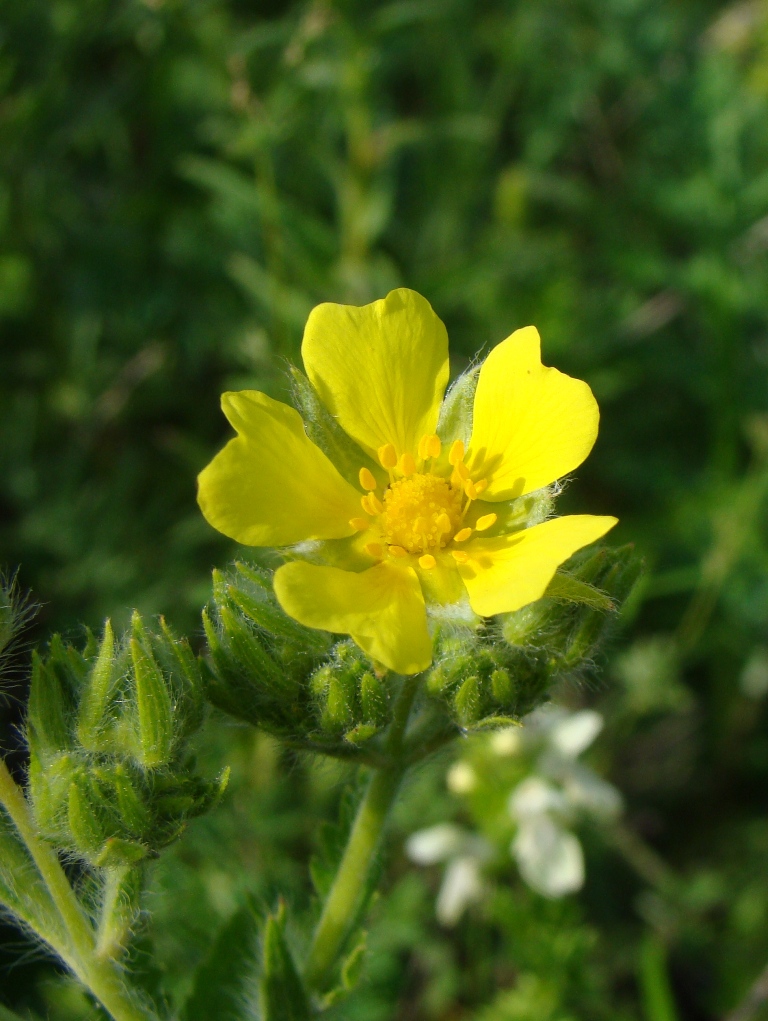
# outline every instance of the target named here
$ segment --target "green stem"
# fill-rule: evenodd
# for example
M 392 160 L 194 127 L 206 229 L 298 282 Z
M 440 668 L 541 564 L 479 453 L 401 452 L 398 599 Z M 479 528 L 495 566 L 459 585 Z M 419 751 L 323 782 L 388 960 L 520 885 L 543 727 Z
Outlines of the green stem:
M 118 971 L 111 963 L 98 961 L 95 955 L 95 933 L 70 884 L 54 850 L 39 837 L 29 806 L 22 792 L 11 776 L 5 763 L 0 757 L 0 804 L 7 812 L 29 852 L 65 926 L 70 944 L 67 954 L 62 953 L 62 948 L 54 947 L 81 980 L 99 1000 L 116 1021 L 150 1021 L 155 1015 L 136 1001 L 125 988 Z
M 405 770 L 399 755 L 418 682 L 416 677 L 405 677 L 395 705 L 386 745 L 391 765 L 374 771 L 365 795 L 360 805 L 338 870 L 326 900 L 317 926 L 304 970 L 308 987 L 321 990 L 327 981 L 360 908 L 372 865 L 379 847 L 384 827 Z

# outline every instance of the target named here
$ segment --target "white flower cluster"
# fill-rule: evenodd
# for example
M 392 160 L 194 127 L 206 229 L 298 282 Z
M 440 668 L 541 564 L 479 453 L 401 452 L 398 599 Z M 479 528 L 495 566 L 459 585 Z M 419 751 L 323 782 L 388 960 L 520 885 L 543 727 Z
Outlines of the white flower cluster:
M 592 710 L 571 711 L 550 705 L 527 716 L 524 727 L 500 730 L 489 738 L 491 750 L 499 756 L 521 756 L 531 763 L 531 772 L 510 791 L 506 807 L 517 829 L 510 847 L 524 881 L 543 896 L 556 898 L 580 889 L 584 881 L 584 859 L 581 844 L 571 828 L 580 818 L 589 817 L 607 823 L 619 815 L 623 807 L 618 790 L 577 759 L 591 745 L 603 727 L 602 715 Z M 481 899 L 484 890 L 483 867 L 495 854 L 492 845 L 482 837 L 447 822 L 413 834 L 405 846 L 408 856 L 422 866 L 445 861 L 446 869 L 435 909 L 441 924 L 454 925 L 469 905 Z M 469 793 L 479 782 L 471 765 L 461 760 L 448 771 L 448 786 L 457 794 Z

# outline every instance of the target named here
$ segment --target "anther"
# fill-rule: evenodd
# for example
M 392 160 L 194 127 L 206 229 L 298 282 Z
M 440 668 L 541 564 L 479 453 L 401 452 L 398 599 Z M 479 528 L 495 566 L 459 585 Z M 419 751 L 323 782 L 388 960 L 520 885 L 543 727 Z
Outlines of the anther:
M 436 565 L 436 561 L 435 557 L 430 554 L 425 554 L 419 558 L 419 564 L 421 568 L 426 570 L 433 569 Z
M 430 456 L 429 449 L 429 442 L 431 438 L 428 434 L 424 434 L 419 441 L 418 450 L 419 457 L 422 462 L 427 460 Z
M 467 497 L 471 502 L 476 499 L 478 494 L 474 482 L 470 479 L 466 479 L 464 482 L 464 490 Z
M 463 462 L 459 462 L 454 469 L 456 473 L 463 482 L 469 478 L 469 470 Z
M 426 533 L 429 529 L 430 523 L 428 519 L 422 516 L 416 518 L 414 525 L 414 531 L 419 535 Z
M 464 444 L 462 440 L 458 439 L 452 443 L 449 453 L 448 459 L 450 464 L 455 467 L 456 466 L 463 461 L 465 450 Z
M 381 559 L 384 555 L 384 548 L 381 543 L 375 542 L 367 543 L 364 548 L 369 555 L 377 559 Z
M 378 448 L 377 452 L 379 461 L 383 468 L 390 470 L 396 467 L 398 459 L 396 449 L 392 443 L 387 443 Z
M 465 527 L 458 531 L 454 537 L 454 542 L 461 542 L 465 541 L 469 538 L 472 533 L 472 529 L 469 527 Z
M 436 526 L 440 533 L 448 533 L 451 529 L 451 522 L 449 516 L 444 512 L 437 517 Z
M 412 454 L 407 452 L 401 456 L 399 465 L 402 473 L 406 476 L 413 475 L 416 471 L 416 464 Z
M 368 491 L 375 491 L 377 488 L 377 482 L 371 471 L 366 467 L 362 467 L 359 472 L 359 480 L 361 488 Z
M 461 564 L 466 563 L 470 559 L 469 555 L 466 551 L 460 550 L 451 550 L 451 555 L 457 563 Z
M 357 531 L 365 531 L 370 527 L 371 523 L 369 519 L 360 517 L 355 517 L 349 520 L 349 525 Z
M 361 505 L 364 511 L 370 515 L 375 516 L 381 514 L 384 509 L 383 505 L 373 492 L 372 492 L 361 498 Z
M 435 434 L 433 434 L 428 437 L 428 453 L 431 458 L 437 458 L 441 455 L 442 445 L 440 438 Z
M 403 547 L 396 545 L 390 545 L 388 548 L 389 555 L 396 558 L 403 558 L 408 556 L 407 551 Z
M 484 515 L 477 519 L 475 526 L 476 531 L 484 531 L 493 526 L 496 522 L 498 517 L 496 513 L 489 513 L 491 514 Z
M 485 491 L 488 486 L 488 479 L 481 479 L 475 482 L 475 489 L 478 495 Z

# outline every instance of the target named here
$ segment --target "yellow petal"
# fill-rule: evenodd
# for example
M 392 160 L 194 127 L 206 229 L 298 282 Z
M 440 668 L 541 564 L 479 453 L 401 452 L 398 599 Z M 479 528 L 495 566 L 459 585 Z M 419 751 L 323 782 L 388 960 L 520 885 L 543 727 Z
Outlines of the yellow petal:
M 328 539 L 348 536 L 355 531 L 349 520 L 359 514 L 359 493 L 345 481 L 328 458 L 306 435 L 300 415 L 293 409 L 256 390 L 223 394 L 221 401 L 223 413 L 238 433 L 198 476 L 198 502 L 207 521 L 219 531 L 245 545 L 260 546 L 283 546 L 310 539 Z
M 442 399 L 448 379 L 448 340 L 445 328 L 426 300 L 414 291 L 402 288 L 391 291 L 385 298 L 362 307 L 325 303 L 313 308 L 303 335 L 302 353 L 307 374 L 323 402 L 349 436 L 376 458 L 380 448 L 392 443 L 398 457 L 407 452 L 416 455 L 420 438 L 435 431 Z
M 542 597 L 558 566 L 579 549 L 599 539 L 617 523 L 617 518 L 607 516 L 573 515 L 555 518 L 525 530 L 489 539 L 474 539 L 462 548 L 469 556 L 468 562 L 458 564 L 458 569 L 467 588 L 472 609 L 483 617 L 516 610 Z
M 597 404 L 587 384 L 541 364 L 539 334 L 533 326 L 517 331 L 491 351 L 481 368 L 474 403 L 472 436 L 467 460 L 474 478 L 486 477 L 489 484 L 482 498 L 492 501 L 517 497 L 544 487 L 576 468 L 588 456 L 597 436 L 599 416 Z
M 424 601 L 415 571 L 411 567 L 382 563 L 360 573 L 295 561 L 280 567 L 274 576 L 274 588 L 279 602 L 287 613 L 306 626 L 336 633 L 347 633 L 373 659 L 401 674 L 414 674 L 424 669 L 431 663 L 432 649 L 427 627 Z

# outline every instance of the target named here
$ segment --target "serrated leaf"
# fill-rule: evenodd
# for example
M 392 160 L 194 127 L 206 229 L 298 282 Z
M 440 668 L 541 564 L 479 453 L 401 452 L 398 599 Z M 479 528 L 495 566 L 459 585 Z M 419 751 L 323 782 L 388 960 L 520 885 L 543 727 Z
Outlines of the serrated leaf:
M 249 987 L 253 983 L 259 968 L 258 935 L 262 917 L 253 902 L 249 902 L 236 912 L 220 931 L 208 956 L 196 971 L 191 992 L 180 1014 L 180 1021 L 238 1021 L 247 1015 L 244 1011 Z
M 308 998 L 284 935 L 284 909 L 282 905 L 278 913 L 269 917 L 264 930 L 262 954 L 262 973 L 260 981 L 260 1004 L 263 1021 L 309 1021 L 311 1014 Z
M 589 607 L 607 612 L 614 610 L 615 605 L 612 599 L 604 592 L 590 584 L 564 572 L 556 572 L 546 591 L 546 596 L 552 598 L 589 606 Z

